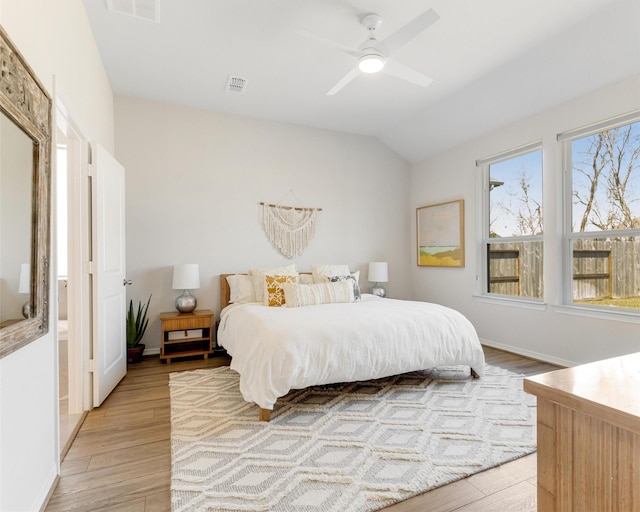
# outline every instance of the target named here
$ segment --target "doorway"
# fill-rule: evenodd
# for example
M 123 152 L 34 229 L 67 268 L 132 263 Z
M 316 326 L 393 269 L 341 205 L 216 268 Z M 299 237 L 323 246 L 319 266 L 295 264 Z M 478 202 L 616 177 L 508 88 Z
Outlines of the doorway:
M 90 381 L 87 377 L 83 362 L 87 359 L 90 343 L 90 311 L 86 305 L 91 303 L 88 297 L 88 278 L 82 267 L 82 261 L 88 261 L 89 241 L 88 202 L 86 170 L 87 154 L 87 143 L 78 130 L 70 121 L 63 108 L 59 103 L 56 113 L 56 172 L 54 184 L 56 192 L 56 280 L 58 303 L 57 325 L 59 380 L 59 416 L 60 456 L 62 461 L 81 425 L 86 412 L 90 409 L 88 398 L 91 392 Z

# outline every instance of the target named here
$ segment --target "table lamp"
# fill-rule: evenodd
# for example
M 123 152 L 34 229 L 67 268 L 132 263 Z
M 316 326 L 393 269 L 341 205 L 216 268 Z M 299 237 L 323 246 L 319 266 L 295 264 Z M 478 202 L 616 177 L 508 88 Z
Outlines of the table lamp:
M 31 294 L 30 277 L 30 264 L 28 263 L 21 264 L 21 269 L 19 279 L 18 294 Z M 25 318 L 29 318 L 30 310 L 30 299 L 22 306 L 22 313 Z
M 179 264 L 174 265 L 173 276 L 173 281 L 172 288 L 184 290 L 182 295 L 178 296 L 175 304 L 177 310 L 181 313 L 189 313 L 196 309 L 197 303 L 196 297 L 191 294 L 190 290 L 196 289 L 200 288 L 199 269 L 199 264 Z
M 386 290 L 379 284 L 388 282 L 388 267 L 387 262 L 370 262 L 368 272 L 368 281 L 376 284 L 370 289 L 370 293 L 381 297 L 386 297 Z

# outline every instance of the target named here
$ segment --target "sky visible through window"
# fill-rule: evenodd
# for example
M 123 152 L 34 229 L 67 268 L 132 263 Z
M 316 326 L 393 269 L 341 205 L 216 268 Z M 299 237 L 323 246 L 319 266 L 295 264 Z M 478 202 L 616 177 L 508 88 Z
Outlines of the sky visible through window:
M 538 150 L 490 165 L 489 171 L 490 177 L 490 237 L 501 237 L 541 235 L 543 218 L 542 213 L 542 151 Z

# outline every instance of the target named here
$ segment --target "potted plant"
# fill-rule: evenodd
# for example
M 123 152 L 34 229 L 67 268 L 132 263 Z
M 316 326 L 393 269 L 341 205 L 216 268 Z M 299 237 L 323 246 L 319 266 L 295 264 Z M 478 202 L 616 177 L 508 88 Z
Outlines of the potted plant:
M 145 306 L 139 301 L 137 311 L 134 315 L 133 301 L 131 299 L 129 305 L 126 322 L 127 349 L 128 363 L 135 363 L 141 361 L 145 345 L 140 343 L 146 330 L 148 323 L 147 313 L 151 297 L 151 294 Z

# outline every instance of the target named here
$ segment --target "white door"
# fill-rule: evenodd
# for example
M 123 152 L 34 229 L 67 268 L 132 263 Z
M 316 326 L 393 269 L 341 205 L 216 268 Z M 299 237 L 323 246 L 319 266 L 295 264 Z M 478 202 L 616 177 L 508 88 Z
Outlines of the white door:
M 93 406 L 99 406 L 125 375 L 127 367 L 127 354 L 125 332 L 126 312 L 125 215 L 125 170 L 103 147 L 94 143 L 92 147 L 92 213 L 93 235 L 92 247 L 93 289 Z

